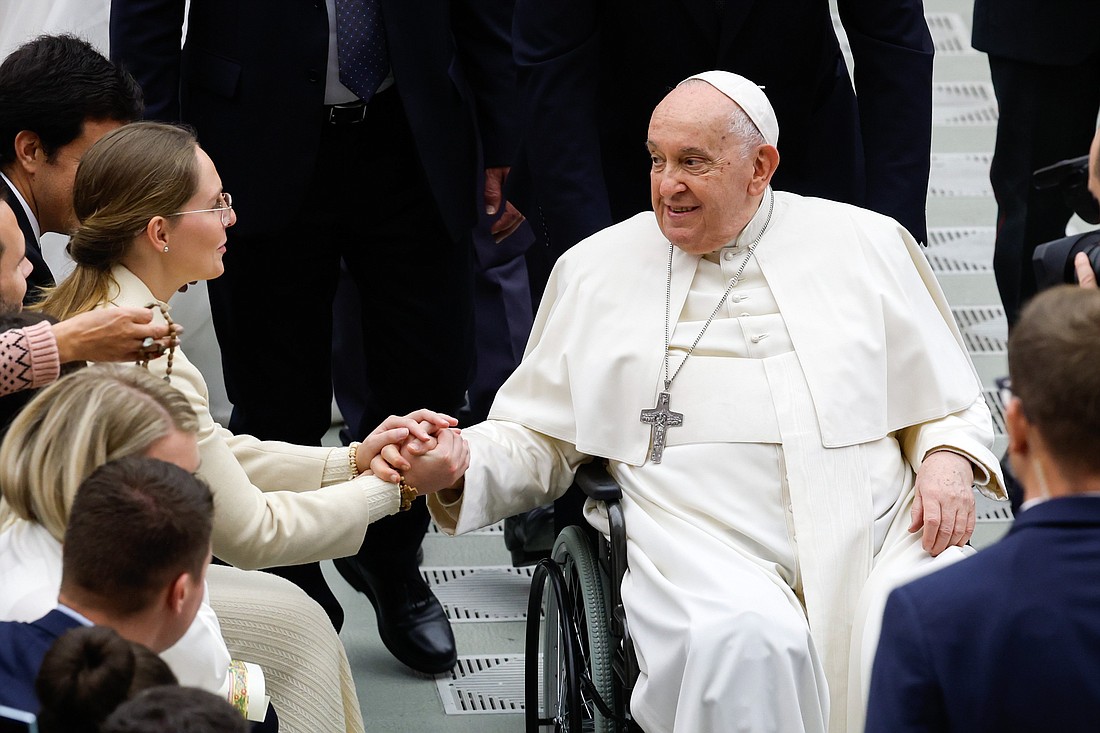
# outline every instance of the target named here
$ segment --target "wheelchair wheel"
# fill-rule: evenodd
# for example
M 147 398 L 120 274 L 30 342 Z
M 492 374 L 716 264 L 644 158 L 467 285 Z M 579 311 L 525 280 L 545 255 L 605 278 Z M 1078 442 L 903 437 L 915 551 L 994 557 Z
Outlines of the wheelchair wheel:
M 543 561 L 535 574 L 528 619 L 527 656 L 527 733 L 574 732 L 613 733 L 616 726 L 608 714 L 615 709 L 612 663 L 612 643 L 608 629 L 608 610 L 606 606 L 605 580 L 590 541 L 578 526 L 564 529 L 555 543 L 550 561 Z M 541 671 L 541 685 L 537 680 Z

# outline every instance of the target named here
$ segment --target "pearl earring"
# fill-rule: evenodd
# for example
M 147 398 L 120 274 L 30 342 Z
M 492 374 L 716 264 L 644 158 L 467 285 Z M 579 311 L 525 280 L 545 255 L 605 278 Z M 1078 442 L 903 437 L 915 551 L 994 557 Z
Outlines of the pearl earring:
M 168 245 L 165 245 L 163 248 L 163 252 L 166 253 L 170 250 L 169 249 Z

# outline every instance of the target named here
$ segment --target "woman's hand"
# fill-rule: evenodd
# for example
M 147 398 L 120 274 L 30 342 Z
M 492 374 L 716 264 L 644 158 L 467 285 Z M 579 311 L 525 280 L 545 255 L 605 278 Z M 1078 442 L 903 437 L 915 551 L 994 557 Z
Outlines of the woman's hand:
M 176 324 L 152 323 L 153 313 L 149 308 L 119 307 L 99 309 L 79 314 L 51 326 L 58 348 L 60 363 L 79 361 L 133 361 L 160 357 L 170 346 L 177 345 L 182 328 Z
M 457 420 L 450 416 L 424 409 L 420 409 L 405 416 L 390 416 L 364 439 L 357 449 L 356 456 L 356 464 L 364 471 L 369 469 L 373 474 L 387 481 L 395 483 L 401 479 L 401 472 L 408 468 L 407 462 L 403 461 L 397 448 L 406 441 L 413 441 L 424 450 L 429 450 L 437 445 L 434 434 L 457 425 Z M 382 453 L 388 446 L 393 446 L 392 451 L 387 451 L 387 455 L 398 462 L 389 463 Z

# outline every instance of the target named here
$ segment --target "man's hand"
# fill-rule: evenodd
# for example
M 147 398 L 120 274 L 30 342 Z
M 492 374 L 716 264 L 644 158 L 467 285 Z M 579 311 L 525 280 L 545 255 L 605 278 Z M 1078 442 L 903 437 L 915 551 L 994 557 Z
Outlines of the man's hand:
M 405 416 L 390 416 L 366 437 L 358 447 L 356 453 L 356 463 L 364 472 L 368 467 L 371 472 L 384 480 L 396 483 L 402 478 L 400 472 L 408 467 L 404 461 L 394 464 L 389 463 L 381 455 L 386 446 L 395 446 L 391 455 L 400 456 L 396 449 L 407 440 L 416 441 L 417 446 L 425 446 L 427 451 L 435 446 L 436 441 L 433 435 L 439 431 L 457 425 L 457 420 L 450 416 L 424 409 L 420 409 Z
M 421 494 L 431 493 L 453 486 L 461 479 L 469 465 L 469 448 L 459 429 L 447 428 L 435 433 L 430 444 L 411 438 L 399 447 L 394 443 L 383 448 L 382 457 L 388 464 L 400 468 L 407 483 L 417 488 Z
M 136 361 L 140 359 L 156 358 L 165 352 L 168 347 L 178 343 L 178 337 L 183 328 L 174 324 L 170 333 L 168 324 L 152 324 L 153 313 L 149 308 L 120 307 L 95 310 L 77 315 L 51 326 L 57 342 L 60 364 L 75 361 Z M 147 339 L 153 339 L 148 346 L 144 345 Z
M 485 179 L 484 198 L 486 206 L 486 213 L 491 216 L 496 214 L 503 202 L 505 211 L 498 220 L 493 223 L 490 230 L 495 242 L 499 243 L 516 231 L 525 218 L 511 203 L 503 201 L 503 190 L 505 181 L 510 169 L 509 167 L 493 167 L 485 169 Z
M 1098 289 L 1096 276 L 1088 257 L 1085 252 L 1079 252 L 1075 255 L 1074 262 L 1074 266 L 1077 279 L 1080 287 L 1088 289 Z
M 911 512 L 912 521 L 908 531 L 915 532 L 923 527 L 924 532 L 922 545 L 932 556 L 936 556 L 951 546 L 964 546 L 974 531 L 976 519 L 975 501 L 973 494 L 973 468 L 969 460 L 957 454 L 947 451 L 937 451 L 927 455 L 917 472 L 915 484 L 916 495 Z

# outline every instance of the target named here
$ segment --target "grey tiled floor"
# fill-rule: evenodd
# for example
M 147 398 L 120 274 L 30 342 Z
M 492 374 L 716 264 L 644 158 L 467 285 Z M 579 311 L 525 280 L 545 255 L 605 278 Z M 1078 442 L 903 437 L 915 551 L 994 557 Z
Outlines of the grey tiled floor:
M 996 212 L 987 177 L 994 137 L 996 113 L 985 57 L 969 49 L 971 3 L 966 0 L 926 0 L 926 9 L 937 45 L 933 173 L 929 197 L 930 259 L 973 352 L 978 373 L 989 390 L 995 377 L 1006 372 L 1004 349 L 1005 323 L 990 268 L 992 256 L 992 227 Z M 516 713 L 446 714 L 437 681 L 417 676 L 395 663 L 379 642 L 369 602 L 355 595 L 328 565 L 325 570 L 348 615 L 343 636 L 355 674 L 368 731 L 475 731 L 487 733 L 522 730 L 522 716 Z M 453 624 L 461 655 L 490 657 L 479 677 L 505 699 L 518 695 L 514 656 L 522 653 L 524 628 L 520 621 L 467 621 Z M 509 565 L 500 535 L 486 534 L 453 539 L 430 533 L 425 541 L 424 570 Z M 493 603 L 497 613 L 508 614 L 508 608 L 522 609 L 525 591 L 522 579 L 501 577 L 506 571 L 485 571 L 491 577 Z M 471 606 L 487 596 L 483 586 L 468 590 L 452 585 L 454 572 L 434 571 L 435 580 L 449 583 L 440 593 L 458 605 L 465 604 L 463 593 L 472 594 Z M 979 527 L 977 538 L 990 542 L 1004 526 L 995 520 Z M 998 508 L 982 504 L 979 510 L 992 513 Z M 996 449 L 1004 450 L 1002 437 Z

